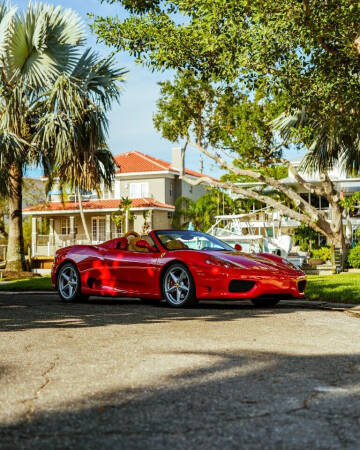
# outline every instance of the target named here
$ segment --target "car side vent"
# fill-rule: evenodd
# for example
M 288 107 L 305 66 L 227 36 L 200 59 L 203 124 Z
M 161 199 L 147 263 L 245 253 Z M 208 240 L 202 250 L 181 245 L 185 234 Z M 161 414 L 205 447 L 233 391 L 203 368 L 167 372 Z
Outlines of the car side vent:
M 305 290 L 306 284 L 306 280 L 302 280 L 298 282 L 298 289 L 299 293 L 303 293 Z
M 246 280 L 232 280 L 229 284 L 229 292 L 238 293 L 242 293 L 250 291 L 253 287 L 254 287 L 255 283 L 254 281 Z

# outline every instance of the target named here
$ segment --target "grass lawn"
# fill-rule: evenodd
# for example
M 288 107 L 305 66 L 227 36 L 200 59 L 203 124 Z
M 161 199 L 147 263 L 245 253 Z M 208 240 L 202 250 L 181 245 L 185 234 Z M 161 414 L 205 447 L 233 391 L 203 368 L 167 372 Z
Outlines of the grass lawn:
M 19 279 L 15 280 L 0 282 L 0 291 L 36 291 L 41 290 L 48 291 L 53 290 L 50 277 L 35 277 L 33 278 Z
M 318 300 L 337 303 L 343 303 L 360 304 L 360 273 L 342 273 L 344 274 L 339 274 L 323 276 L 311 275 L 307 276 L 308 284 L 306 291 L 306 297 L 310 300 Z

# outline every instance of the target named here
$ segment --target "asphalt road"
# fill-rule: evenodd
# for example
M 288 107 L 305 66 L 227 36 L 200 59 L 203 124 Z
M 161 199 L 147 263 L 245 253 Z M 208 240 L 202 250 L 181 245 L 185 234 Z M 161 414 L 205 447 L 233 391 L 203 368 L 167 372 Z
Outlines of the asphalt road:
M 341 312 L 299 308 L 286 303 L 270 309 L 257 309 L 246 303 L 203 303 L 195 309 L 175 310 L 158 306 L 145 306 L 138 301 L 95 299 L 83 304 L 62 304 L 55 295 L 0 295 L 0 449 L 173 449 L 338 449 L 359 449 L 360 436 L 360 319 Z

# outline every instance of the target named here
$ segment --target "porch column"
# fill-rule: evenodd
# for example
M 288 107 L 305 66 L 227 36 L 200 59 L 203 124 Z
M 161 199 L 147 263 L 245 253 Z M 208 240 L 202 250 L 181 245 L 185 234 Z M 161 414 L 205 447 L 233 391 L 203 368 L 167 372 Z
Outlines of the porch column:
M 54 246 L 55 245 L 55 241 L 54 224 L 54 218 L 50 218 L 49 221 L 49 242 L 50 246 Z
M 129 219 L 128 210 L 126 210 L 125 217 L 125 232 L 126 234 L 129 230 Z
M 32 256 L 35 256 L 37 251 L 37 218 L 36 216 L 32 216 Z
M 74 243 L 75 245 L 75 216 L 71 216 L 69 217 L 70 233 L 70 239 L 73 245 Z
M 106 241 L 111 239 L 112 238 L 111 233 L 111 218 L 110 214 L 106 214 L 105 219 L 105 237 Z

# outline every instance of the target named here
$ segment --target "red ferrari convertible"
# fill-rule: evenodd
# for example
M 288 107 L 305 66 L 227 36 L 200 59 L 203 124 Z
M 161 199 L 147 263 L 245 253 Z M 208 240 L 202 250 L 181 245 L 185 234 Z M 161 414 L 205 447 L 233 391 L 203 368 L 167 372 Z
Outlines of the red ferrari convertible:
M 304 273 L 286 260 L 273 254 L 249 254 L 238 251 L 214 237 L 201 232 L 186 230 L 155 230 L 144 236 L 131 231 L 123 237 L 111 240 L 98 245 L 77 245 L 61 249 L 56 252 L 52 272 L 52 282 L 62 300 L 68 302 L 86 299 L 92 295 L 128 297 L 137 297 L 145 301 L 165 299 L 168 304 L 174 307 L 181 307 L 193 304 L 200 299 L 251 299 L 255 305 L 273 306 L 281 299 L 304 297 L 306 282 Z

